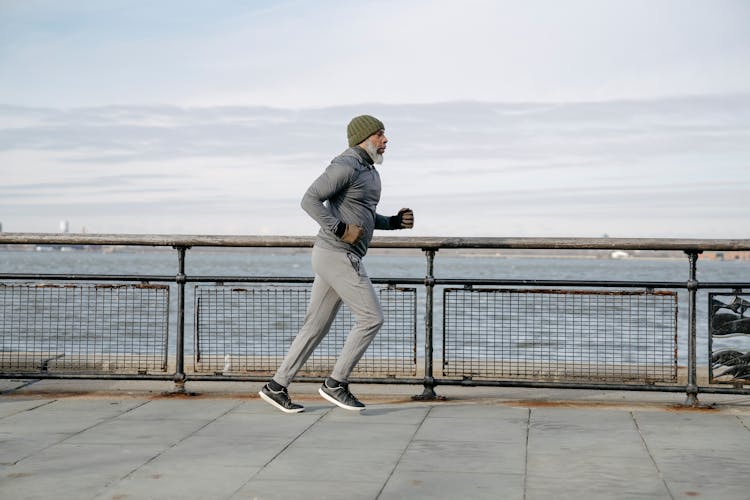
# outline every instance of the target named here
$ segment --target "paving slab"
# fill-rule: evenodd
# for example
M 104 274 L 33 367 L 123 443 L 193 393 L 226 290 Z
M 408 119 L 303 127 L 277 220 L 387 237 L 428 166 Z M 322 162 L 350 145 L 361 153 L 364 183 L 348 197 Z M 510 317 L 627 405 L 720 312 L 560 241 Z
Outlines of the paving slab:
M 267 480 L 254 478 L 249 481 L 232 496 L 230 500 L 244 500 L 248 499 L 269 500 L 310 499 L 341 500 L 369 500 L 378 498 L 382 487 L 381 481 L 370 482 L 362 481 L 339 481 L 333 486 L 330 479 L 324 480 Z
M 39 406 L 52 403 L 55 400 L 44 400 L 40 399 L 26 400 L 14 400 L 6 398 L 0 398 L 0 418 L 4 418 L 9 416 L 27 411 Z
M 312 448 L 300 447 L 292 445 L 270 463 L 257 475 L 257 479 L 264 480 L 272 479 L 279 480 L 285 479 L 297 481 L 304 480 L 314 481 L 329 480 L 333 489 L 338 482 L 383 482 L 388 477 L 399 460 L 402 450 L 396 449 L 368 449 Z
M 160 446 L 127 445 L 113 446 L 97 444 L 77 445 L 59 443 L 22 460 L 5 471 L 0 479 L 0 490 L 3 498 L 23 499 L 64 498 L 92 498 L 94 493 L 119 480 L 151 459 L 159 454 Z
M 515 443 L 525 443 L 527 436 L 526 424 L 518 421 L 514 415 L 523 410 L 503 408 L 498 408 L 496 419 L 485 419 L 468 417 L 464 418 L 457 417 L 449 418 L 427 418 L 416 434 L 415 439 L 425 441 L 483 442 L 495 442 L 500 444 Z M 511 414 L 511 421 L 507 422 L 502 418 Z
M 323 420 L 317 423 L 295 441 L 295 447 L 344 450 L 350 449 L 371 451 L 383 449 L 403 451 L 405 443 L 410 441 L 419 428 L 418 424 L 404 424 L 389 422 L 381 423 L 371 418 L 363 418 L 358 422 L 347 421 L 343 422 L 332 422 Z
M 524 478 L 522 474 L 505 474 L 501 473 L 487 474 L 481 474 L 470 472 L 456 472 L 450 475 L 443 472 L 424 472 L 396 471 L 389 480 L 382 493 L 378 498 L 382 500 L 396 500 L 405 499 L 426 500 L 440 498 L 483 500 L 514 499 L 524 499 Z
M 421 440 L 415 439 L 410 444 L 403 456 L 399 459 L 398 472 L 439 472 L 447 474 L 451 474 L 457 471 L 471 471 L 475 473 L 490 474 L 494 473 L 513 474 L 524 474 L 526 467 L 526 455 L 524 443 L 506 443 L 475 441 L 443 441 Z
M 120 480 L 101 489 L 93 498 L 99 500 L 151 499 L 156 500 L 217 499 L 229 498 L 247 482 L 247 478 L 258 471 L 257 467 L 238 466 L 209 463 L 201 463 L 185 468 L 158 463 L 151 463 L 140 468 Z

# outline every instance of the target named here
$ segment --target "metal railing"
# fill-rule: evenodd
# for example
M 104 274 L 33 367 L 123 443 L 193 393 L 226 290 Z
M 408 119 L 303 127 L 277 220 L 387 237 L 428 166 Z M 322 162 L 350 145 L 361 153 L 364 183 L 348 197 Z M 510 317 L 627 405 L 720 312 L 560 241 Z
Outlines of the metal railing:
M 749 353 L 732 349 L 711 350 L 715 339 L 746 332 L 750 307 L 743 290 L 750 287 L 748 282 L 699 282 L 696 278 L 698 256 L 705 251 L 750 251 L 749 240 L 579 238 L 433 238 L 383 237 L 374 239 L 371 248 L 422 250 L 426 258 L 425 276 L 409 278 L 374 278 L 384 306 L 385 326 L 359 365 L 354 382 L 422 384 L 425 390 L 418 398 L 437 398 L 436 385 L 558 387 L 672 391 L 686 391 L 688 404 L 698 404 L 698 392 L 750 393 L 743 385 L 750 377 Z M 7 378 L 145 378 L 174 380 L 176 390 L 183 390 L 186 380 L 265 380 L 275 369 L 302 321 L 312 278 L 273 276 L 199 276 L 186 273 L 186 254 L 193 247 L 310 248 L 315 238 L 272 236 L 205 236 L 0 233 L 0 245 L 172 247 L 177 255 L 175 275 L 0 273 L 0 376 Z M 616 281 L 471 278 L 448 279 L 434 276 L 435 253 L 444 249 L 605 250 L 681 251 L 689 263 L 685 281 Z M 353 319 L 344 309 L 332 327 L 332 332 L 301 373 L 300 380 L 319 380 L 329 369 Z M 697 290 L 720 290 L 709 298 L 709 383 L 699 387 L 697 369 Z M 435 376 L 435 288 L 442 287 L 442 376 Z M 190 283 L 195 314 L 192 370 L 186 372 L 186 289 Z M 677 291 L 688 292 L 687 346 L 677 345 Z M 169 283 L 176 288 L 175 346 L 171 353 L 167 341 Z M 424 346 L 418 345 L 416 287 L 424 287 Z M 687 347 L 687 375 L 685 385 L 678 384 L 677 350 Z

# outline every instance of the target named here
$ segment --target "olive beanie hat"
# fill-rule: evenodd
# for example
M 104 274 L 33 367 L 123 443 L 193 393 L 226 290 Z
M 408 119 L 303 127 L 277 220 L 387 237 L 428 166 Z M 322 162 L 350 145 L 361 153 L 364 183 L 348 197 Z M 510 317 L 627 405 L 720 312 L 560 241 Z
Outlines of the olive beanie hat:
M 353 118 L 349 123 L 347 129 L 347 135 L 349 147 L 352 147 L 359 144 L 370 136 L 385 128 L 383 123 L 375 117 L 368 115 L 363 115 Z

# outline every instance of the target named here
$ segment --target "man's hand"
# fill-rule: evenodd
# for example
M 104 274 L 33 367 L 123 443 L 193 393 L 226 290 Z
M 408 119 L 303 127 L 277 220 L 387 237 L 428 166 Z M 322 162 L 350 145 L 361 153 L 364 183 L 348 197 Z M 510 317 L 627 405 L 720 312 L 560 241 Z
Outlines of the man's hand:
M 400 217 L 400 229 L 409 229 L 413 228 L 414 224 L 414 214 L 412 210 L 408 208 L 403 208 L 398 212 L 397 216 Z
M 341 238 L 343 242 L 353 245 L 361 238 L 364 233 L 364 231 L 362 227 L 352 224 L 346 224 L 346 228 L 342 237 Z

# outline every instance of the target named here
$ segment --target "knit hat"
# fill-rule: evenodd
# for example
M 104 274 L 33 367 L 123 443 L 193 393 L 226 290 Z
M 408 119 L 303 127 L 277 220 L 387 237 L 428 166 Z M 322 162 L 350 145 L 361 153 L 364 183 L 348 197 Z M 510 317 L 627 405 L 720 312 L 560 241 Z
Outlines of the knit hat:
M 353 118 L 349 123 L 347 129 L 347 135 L 349 147 L 352 147 L 359 144 L 372 135 L 385 128 L 383 123 L 375 117 L 368 115 L 363 115 Z

